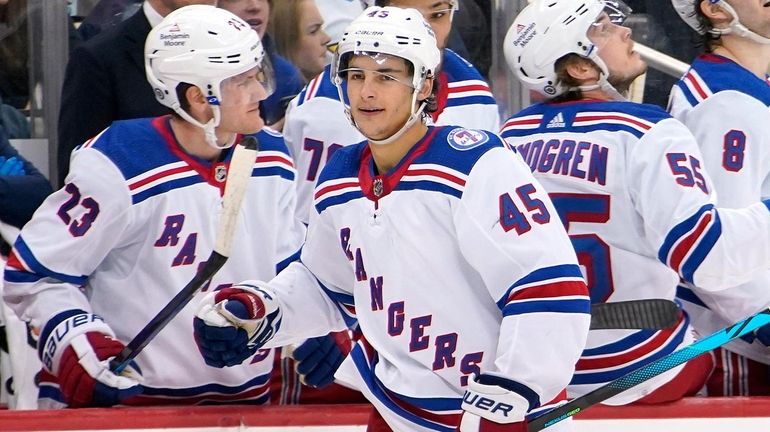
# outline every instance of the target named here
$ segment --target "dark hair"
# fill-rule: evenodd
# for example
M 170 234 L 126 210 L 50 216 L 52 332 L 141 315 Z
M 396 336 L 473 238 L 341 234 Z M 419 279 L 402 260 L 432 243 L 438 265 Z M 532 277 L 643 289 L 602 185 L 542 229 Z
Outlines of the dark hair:
M 575 78 L 569 74 L 567 70 L 568 66 L 576 62 L 585 61 L 590 61 L 574 53 L 570 53 L 557 60 L 554 66 L 557 78 L 556 81 L 556 86 L 560 85 L 566 87 L 568 90 L 564 93 L 553 98 L 552 101 L 559 103 L 579 100 L 583 98 L 583 93 L 579 88 L 576 88 L 582 84 Z
M 390 5 L 392 1 L 393 0 L 376 0 L 374 4 L 374 6 L 381 7 L 385 7 Z
M 697 19 L 699 25 L 698 30 L 700 34 L 698 45 L 703 47 L 706 53 L 711 53 L 716 47 L 721 45 L 721 35 L 711 33 L 714 27 L 710 20 L 705 15 L 700 7 L 702 0 L 694 0 L 694 8 L 695 12 L 694 15 Z
M 438 111 L 438 96 L 440 84 L 439 80 L 437 75 L 431 75 L 428 77 L 433 78 L 432 82 L 432 86 L 431 93 L 425 100 L 426 104 L 424 112 L 431 114 Z

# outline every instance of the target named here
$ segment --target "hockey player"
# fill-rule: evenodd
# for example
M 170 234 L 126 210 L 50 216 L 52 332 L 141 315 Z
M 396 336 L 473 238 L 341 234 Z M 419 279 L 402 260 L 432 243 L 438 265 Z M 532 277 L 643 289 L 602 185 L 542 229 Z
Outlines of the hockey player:
M 258 105 L 273 85 L 265 80 L 264 52 L 257 34 L 244 22 L 229 12 L 210 6 L 186 6 L 167 16 L 148 36 L 145 51 L 146 74 L 160 102 L 176 111 L 172 116 L 116 122 L 74 152 L 72 169 L 63 188 L 49 197 L 21 233 L 6 266 L 4 299 L 18 315 L 39 330 L 39 353 L 49 379 L 41 384 L 41 397 L 73 407 L 148 404 L 184 404 L 225 402 L 264 403 L 269 399 L 267 384 L 273 360 L 269 352 L 257 352 L 241 366 L 225 370 L 208 367 L 200 357 L 188 328 L 195 311 L 194 305 L 183 310 L 136 359 L 128 374 L 115 375 L 108 369 L 107 360 L 117 354 L 192 277 L 212 249 L 232 147 L 245 134 L 256 134 L 261 144 L 234 237 L 234 254 L 203 290 L 212 291 L 257 273 L 269 279 L 298 252 L 304 237 L 304 226 L 293 217 L 295 201 L 294 169 L 282 139 L 262 129 Z
M 331 66 L 327 66 L 322 74 L 310 81 L 303 91 L 290 103 L 283 131 L 286 143 L 294 159 L 298 172 L 298 217 L 307 223 L 313 200 L 313 193 L 320 171 L 338 148 L 360 142 L 366 138 L 347 121 L 339 95 L 332 80 Z M 463 127 L 498 131 L 500 119 L 497 105 L 487 84 L 471 64 L 446 47 L 454 13 L 457 9 L 457 0 L 378 0 L 375 5 L 418 9 L 435 32 L 441 55 L 440 71 L 435 86 L 437 110 L 430 114 L 436 125 L 459 125 Z
M 692 67 L 673 89 L 669 109 L 672 115 L 683 122 L 694 134 L 702 152 L 704 168 L 710 173 L 720 207 L 740 208 L 770 196 L 770 89 L 767 79 L 767 68 L 770 63 L 770 7 L 762 1 L 674 0 L 673 4 L 687 24 L 703 34 L 706 53 L 695 60 Z M 708 395 L 770 395 L 770 329 L 762 329 L 756 334 L 760 337 L 740 340 L 714 352 L 716 367 L 708 386 Z M 706 293 L 681 285 L 678 292 L 692 318 L 694 327 L 700 334 L 707 335 L 770 306 L 770 271 L 766 270 L 747 284 L 725 291 Z M 738 254 L 742 256 L 748 251 L 742 250 Z
M 622 2 L 594 0 L 535 0 L 518 15 L 506 35 L 504 50 L 509 66 L 526 87 L 543 95 L 549 101 L 526 108 L 506 122 L 502 134 L 507 143 L 515 147 L 551 196 L 585 270 L 593 303 L 649 298 L 673 299 L 679 277 L 715 291 L 750 279 L 770 265 L 770 214 L 767 201 L 736 210 L 715 208 L 713 191 L 694 138 L 685 126 L 658 107 L 624 101 L 620 95 L 647 66 L 634 51 L 629 29 L 614 23 L 629 12 Z M 569 388 L 571 397 L 578 396 L 691 342 L 688 315 L 682 314 L 674 327 L 658 331 L 610 330 L 592 332 Z M 698 391 L 710 370 L 710 357 L 701 357 L 606 401 L 611 404 L 666 402 Z
M 262 346 L 283 345 L 345 327 L 357 315 L 363 335 L 335 375 L 336 380 L 363 392 L 376 408 L 369 422 L 369 431 L 451 431 L 461 424 L 462 431 L 491 430 L 526 431 L 525 416 L 561 400 L 586 337 L 589 320 L 588 296 L 574 252 L 549 200 L 522 161 L 494 133 L 451 126 L 428 126 L 428 115 L 436 106 L 431 93 L 440 57 L 432 30 L 416 10 L 373 6 L 351 23 L 339 46 L 332 70 L 338 87 L 351 103 L 344 108 L 366 141 L 339 150 L 321 172 L 302 257 L 269 282 L 250 281 L 233 287 L 233 293 L 207 296 L 195 320 L 196 337 L 209 363 L 239 363 L 247 338 L 250 353 Z M 553 430 L 570 428 L 566 423 Z

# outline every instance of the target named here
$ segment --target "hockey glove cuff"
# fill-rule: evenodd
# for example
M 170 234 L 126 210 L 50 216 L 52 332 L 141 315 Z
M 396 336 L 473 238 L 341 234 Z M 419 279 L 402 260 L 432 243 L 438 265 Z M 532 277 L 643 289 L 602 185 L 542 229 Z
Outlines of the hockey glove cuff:
M 464 412 L 458 430 L 462 432 L 490 432 L 494 431 L 519 432 L 527 432 L 526 415 L 533 406 L 529 400 L 512 389 L 531 391 L 524 386 L 508 379 L 488 374 L 482 374 L 475 379 L 469 381 L 468 387 L 463 398 L 462 408 Z M 535 399 L 538 397 L 532 392 Z
M 256 282 L 252 284 L 242 284 L 210 293 L 204 297 L 194 320 L 195 338 L 200 351 L 208 365 L 216 367 L 234 366 L 241 363 L 271 339 L 280 326 L 282 315 L 280 307 L 273 292 L 262 283 Z
M 141 370 L 132 362 L 119 376 L 109 370 L 109 360 L 121 352 L 125 345 L 113 338 L 114 334 L 101 317 L 81 311 L 67 311 L 50 320 L 41 336 L 40 356 L 46 370 L 55 376 L 61 392 L 70 407 L 100 407 L 116 405 L 128 398 L 141 393 Z

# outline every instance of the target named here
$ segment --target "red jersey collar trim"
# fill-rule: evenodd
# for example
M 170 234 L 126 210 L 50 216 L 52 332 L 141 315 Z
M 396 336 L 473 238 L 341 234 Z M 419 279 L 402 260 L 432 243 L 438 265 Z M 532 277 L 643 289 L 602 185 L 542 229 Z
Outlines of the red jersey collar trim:
M 370 147 L 366 145 L 361 156 L 359 168 L 359 184 L 363 193 L 367 198 L 376 203 L 379 199 L 387 195 L 394 190 L 401 179 L 413 161 L 425 152 L 433 138 L 441 127 L 434 127 L 430 126 L 426 134 L 413 146 L 402 160 L 392 169 L 387 173 L 374 176 L 374 163 Z
M 209 184 L 219 189 L 221 196 L 224 192 L 226 182 L 224 178 L 218 182 L 216 173 L 224 170 L 225 174 L 229 168 L 229 164 L 232 153 L 232 148 L 224 150 L 220 161 L 210 162 L 192 156 L 183 150 L 176 137 L 170 125 L 171 115 L 167 115 L 153 118 L 152 125 L 162 137 L 168 148 L 172 153 L 191 167 Z M 242 137 L 240 134 L 236 136 L 236 143 L 240 142 Z

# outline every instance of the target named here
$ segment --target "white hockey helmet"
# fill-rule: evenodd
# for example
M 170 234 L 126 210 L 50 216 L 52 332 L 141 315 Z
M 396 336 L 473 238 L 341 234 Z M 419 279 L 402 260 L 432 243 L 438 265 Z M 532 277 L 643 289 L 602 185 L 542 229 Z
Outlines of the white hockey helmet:
M 566 87 L 558 83 L 555 67 L 558 60 L 567 55 L 573 53 L 592 60 L 601 70 L 605 81 L 609 74 L 606 64 L 599 56 L 598 49 L 588 37 L 587 32 L 603 12 L 607 13 L 613 23 L 621 24 L 632 10 L 621 1 L 599 0 L 534 0 L 521 11 L 509 28 L 505 38 L 503 50 L 508 66 L 528 89 L 533 90 L 549 98 L 557 96 L 567 91 Z
M 348 26 L 341 39 L 332 64 L 331 73 L 340 95 L 340 101 L 345 101 L 342 84 L 350 59 L 355 55 L 365 55 L 384 54 L 402 58 L 412 65 L 414 71 L 411 82 L 413 90 L 413 106 L 416 105 L 417 95 L 428 77 L 434 77 L 441 60 L 441 53 L 437 46 L 435 35 L 429 24 L 424 19 L 420 12 L 412 8 L 386 7 L 372 7 L 368 8 Z M 426 103 L 423 101 L 419 108 L 413 108 L 412 114 L 404 126 L 392 136 L 384 140 L 369 140 L 376 144 L 386 144 L 396 139 L 422 116 Z M 351 123 L 357 127 L 350 112 L 350 107 L 345 103 L 345 111 Z
M 674 8 L 685 22 L 697 32 L 702 35 L 706 33 L 706 29 L 702 28 L 698 19 L 698 9 L 702 1 L 706 1 L 719 6 L 732 16 L 732 21 L 728 24 L 727 28 L 712 28 L 707 31 L 714 35 L 719 36 L 732 33 L 740 37 L 746 38 L 761 44 L 770 44 L 770 39 L 756 33 L 741 24 L 738 14 L 730 4 L 723 0 L 671 0 Z
M 245 22 L 230 12 L 210 5 L 189 5 L 176 10 L 165 17 L 162 22 L 153 28 L 145 41 L 145 72 L 157 99 L 162 104 L 172 109 L 186 120 L 205 129 L 208 138 L 213 137 L 214 129 L 220 123 L 221 84 L 224 80 L 258 67 L 263 67 L 263 85 L 269 95 L 272 91 L 273 72 L 267 69 L 269 64 L 258 34 Z M 212 107 L 214 118 L 205 125 L 200 123 L 181 108 L 176 89 L 180 83 L 188 83 L 198 87 Z M 214 143 L 215 147 L 222 148 Z

